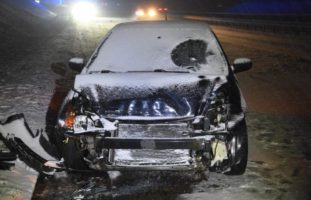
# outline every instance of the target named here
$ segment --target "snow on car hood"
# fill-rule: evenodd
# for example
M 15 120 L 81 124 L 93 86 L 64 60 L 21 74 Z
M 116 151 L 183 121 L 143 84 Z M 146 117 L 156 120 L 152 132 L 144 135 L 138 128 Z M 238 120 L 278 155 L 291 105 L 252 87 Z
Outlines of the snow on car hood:
M 184 71 L 201 73 L 215 75 L 226 75 L 228 72 L 228 64 L 215 36 L 210 28 L 206 23 L 200 22 L 186 22 L 188 21 L 177 22 L 167 21 L 163 22 L 137 22 L 120 24 L 113 28 L 93 55 L 83 73 L 98 72 L 105 70 L 118 72 L 137 71 L 152 71 L 158 69 L 162 69 L 168 71 Z
M 94 108 L 98 109 L 98 112 L 109 117 L 118 116 L 129 117 L 133 119 L 138 116 L 153 119 L 156 117 L 181 117 L 194 116 L 200 101 L 210 83 L 215 80 L 227 80 L 223 77 L 219 79 L 219 76 L 211 76 L 207 77 L 202 75 L 187 73 L 166 73 L 154 72 L 152 73 L 120 73 L 98 74 L 82 74 L 76 76 L 74 87 L 86 95 L 90 100 Z

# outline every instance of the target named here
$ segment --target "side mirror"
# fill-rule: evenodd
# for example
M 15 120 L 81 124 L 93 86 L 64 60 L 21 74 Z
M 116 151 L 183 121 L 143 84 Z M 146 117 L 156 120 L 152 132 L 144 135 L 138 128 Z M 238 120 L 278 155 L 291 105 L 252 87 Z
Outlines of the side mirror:
M 70 68 L 75 71 L 80 72 L 81 72 L 84 66 L 84 59 L 82 58 L 77 57 L 75 58 L 71 58 L 68 63 Z
M 233 68 L 233 72 L 236 73 L 237 73 L 241 72 L 246 71 L 252 68 L 252 61 L 248 58 L 238 58 L 234 60 L 232 68 Z

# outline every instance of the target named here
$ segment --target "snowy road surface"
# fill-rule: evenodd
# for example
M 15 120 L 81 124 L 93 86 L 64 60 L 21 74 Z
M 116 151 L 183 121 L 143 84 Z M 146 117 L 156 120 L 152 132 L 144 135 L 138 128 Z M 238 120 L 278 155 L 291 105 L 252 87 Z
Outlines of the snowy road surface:
M 128 175 L 121 175 L 114 183 L 115 187 L 101 194 L 104 197 L 118 199 L 183 199 L 311 199 L 311 195 L 309 190 L 311 177 L 311 152 L 310 148 L 311 116 L 310 46 L 310 37 L 303 35 L 275 35 L 266 33 L 252 32 L 215 26 L 214 29 L 230 61 L 237 57 L 250 57 L 254 63 L 254 68 L 250 71 L 238 75 L 239 82 L 248 103 L 250 112 L 248 116 L 250 152 L 247 172 L 241 176 L 227 176 L 222 174 L 210 173 L 208 180 L 195 181 L 186 178 L 181 174 L 176 175 L 136 174 L 139 178 Z M 51 22 L 48 30 L 38 30 L 37 34 L 28 37 L 28 41 L 21 43 L 13 41 L 6 41 L 5 49 L 1 49 L 2 54 L 0 58 L 1 69 L 0 74 L 0 118 L 4 119 L 11 114 L 23 112 L 32 129 L 48 129 L 62 99 L 73 82 L 74 73 L 67 68 L 67 60 L 74 56 L 80 56 L 88 58 L 104 34 L 114 25 L 122 21 L 110 19 L 86 25 L 73 24 L 69 21 L 58 20 Z M 79 188 L 81 183 L 76 183 L 62 173 L 51 179 L 39 179 L 32 199 L 69 199 L 73 190 Z M 0 199 L 23 199 L 30 195 L 24 189 L 33 186 L 34 182 L 29 181 L 29 185 L 21 189 L 14 186 L 13 181 L 9 178 L 13 171 L 0 171 Z M 32 171 L 20 170 L 21 180 L 26 176 L 34 175 Z M 98 188 L 105 188 L 105 182 L 103 182 Z M 56 75 L 53 71 L 64 74 L 64 76 Z

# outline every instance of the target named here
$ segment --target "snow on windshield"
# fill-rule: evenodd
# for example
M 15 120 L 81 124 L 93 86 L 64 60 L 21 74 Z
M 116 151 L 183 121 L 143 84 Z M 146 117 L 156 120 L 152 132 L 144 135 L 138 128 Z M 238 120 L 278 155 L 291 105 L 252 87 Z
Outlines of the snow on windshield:
M 92 61 L 88 67 L 87 72 L 97 72 L 105 70 L 118 72 L 137 71 L 152 71 L 161 69 L 168 71 L 183 71 L 196 72 L 210 74 L 227 74 L 227 63 L 215 37 L 207 24 L 199 22 L 141 22 L 120 24 L 113 28 L 110 35 L 99 49 L 96 58 Z

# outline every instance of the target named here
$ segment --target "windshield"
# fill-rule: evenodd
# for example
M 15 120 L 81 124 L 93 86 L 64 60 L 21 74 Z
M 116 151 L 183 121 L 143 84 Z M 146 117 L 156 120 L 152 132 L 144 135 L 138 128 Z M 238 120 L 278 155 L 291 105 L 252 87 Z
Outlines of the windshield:
M 113 29 L 109 36 L 100 47 L 96 53 L 96 56 L 89 65 L 87 71 L 88 73 L 105 71 L 116 72 L 145 71 L 159 71 L 194 72 L 210 74 L 227 74 L 227 63 L 215 36 L 207 25 L 203 23 L 183 22 L 159 22 L 147 23 L 142 22 L 138 23 L 122 24 Z

